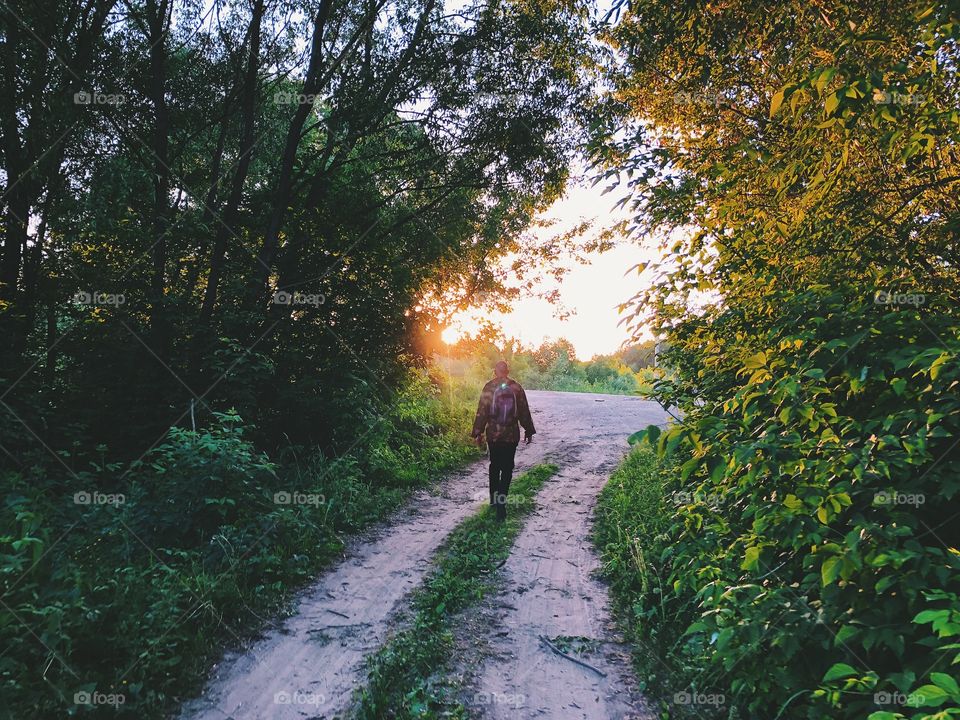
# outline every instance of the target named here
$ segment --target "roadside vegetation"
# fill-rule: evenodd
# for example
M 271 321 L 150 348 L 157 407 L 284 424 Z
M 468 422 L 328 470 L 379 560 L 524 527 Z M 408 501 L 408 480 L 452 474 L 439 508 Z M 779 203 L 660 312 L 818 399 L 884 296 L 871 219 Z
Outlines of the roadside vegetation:
M 256 448 L 251 430 L 236 413 L 220 413 L 214 423 L 197 431 L 175 428 L 141 460 L 127 464 L 92 464 L 74 474 L 51 475 L 45 466 L 5 475 L 7 511 L 16 516 L 14 531 L 3 538 L 4 608 L 34 631 L 27 634 L 16 621 L 0 625 L 3 707 L 0 718 L 68 716 L 77 713 L 130 718 L 165 717 L 179 700 L 197 690 L 222 647 L 254 636 L 265 620 L 283 612 L 294 593 L 340 554 L 345 536 L 386 517 L 416 489 L 440 478 L 443 472 L 480 455 L 465 437 L 474 408 L 450 404 L 434 381 L 423 372 L 410 374 L 395 398 L 351 451 L 332 459 L 315 450 L 290 446 L 270 457 Z M 34 668 L 62 661 L 71 671 L 54 687 Z
M 448 536 L 435 561 L 436 567 L 412 596 L 412 616 L 401 619 L 401 628 L 368 661 L 368 685 L 358 691 L 359 709 L 356 716 L 365 720 L 388 717 L 400 720 L 471 717 L 474 713 L 457 699 L 458 688 L 449 678 L 447 661 L 453 648 L 453 630 L 457 615 L 489 594 L 496 586 L 496 571 L 508 557 L 513 543 L 522 528 L 525 516 L 535 508 L 537 491 L 559 470 L 555 465 L 544 464 L 533 467 L 511 482 L 508 517 L 505 523 L 499 523 L 488 506 L 463 522 Z
M 651 632 L 661 659 L 686 687 L 668 709 L 670 716 L 693 712 L 703 718 L 939 720 L 960 715 L 960 530 L 957 516 L 960 485 L 960 261 L 956 243 L 960 204 L 960 87 L 957 82 L 960 17 L 951 3 L 768 4 L 741 0 L 720 4 L 648 1 L 621 4 L 606 37 L 624 60 L 612 71 L 609 134 L 597 143 L 598 161 L 629 180 L 637 233 L 663 237 L 661 261 L 646 269 L 652 283 L 628 312 L 627 321 L 668 341 L 667 372 L 653 390 L 663 406 L 679 408 L 679 422 L 648 435 L 677 465 L 665 487 L 678 502 L 657 501 L 657 477 L 646 450 L 630 460 L 604 502 L 609 514 L 623 506 L 622 533 L 605 528 L 609 568 L 632 607 L 632 620 Z
M 601 492 L 595 509 L 593 541 L 600 555 L 603 576 L 609 584 L 614 615 L 633 651 L 634 665 L 642 692 L 662 717 L 683 718 L 720 712 L 719 703 L 710 708 L 697 664 L 683 664 L 682 655 L 686 629 L 695 619 L 697 608 L 694 594 L 677 594 L 672 588 L 672 572 L 679 555 L 682 560 L 682 548 L 676 553 L 671 545 L 678 509 L 684 498 L 675 464 L 658 453 L 654 445 L 644 439 L 636 444 Z M 707 707 L 687 707 L 673 701 L 686 696 L 694 697 L 699 693 Z

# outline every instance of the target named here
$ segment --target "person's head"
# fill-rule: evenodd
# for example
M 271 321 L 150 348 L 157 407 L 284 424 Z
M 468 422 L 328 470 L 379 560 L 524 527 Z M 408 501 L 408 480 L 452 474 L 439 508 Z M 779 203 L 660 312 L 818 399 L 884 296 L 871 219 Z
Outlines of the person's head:
M 506 362 L 501 360 L 496 363 L 494 367 L 494 373 L 496 378 L 504 379 L 508 377 L 509 370 L 508 366 Z

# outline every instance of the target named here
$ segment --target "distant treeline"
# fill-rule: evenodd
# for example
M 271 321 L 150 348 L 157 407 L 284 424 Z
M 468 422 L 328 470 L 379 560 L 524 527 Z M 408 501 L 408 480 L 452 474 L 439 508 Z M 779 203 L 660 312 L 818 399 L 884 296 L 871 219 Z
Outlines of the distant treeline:
M 503 348 L 492 342 L 460 342 L 438 361 L 455 380 L 460 378 L 469 385 L 479 385 L 491 375 L 493 364 L 502 358 L 510 365 L 510 374 L 528 389 L 625 394 L 648 393 L 652 388 L 654 348 L 653 341 L 633 345 L 609 355 L 597 355 L 588 361 L 577 360 L 573 344 L 563 338 L 542 343 L 538 348 L 526 348 L 511 339 Z

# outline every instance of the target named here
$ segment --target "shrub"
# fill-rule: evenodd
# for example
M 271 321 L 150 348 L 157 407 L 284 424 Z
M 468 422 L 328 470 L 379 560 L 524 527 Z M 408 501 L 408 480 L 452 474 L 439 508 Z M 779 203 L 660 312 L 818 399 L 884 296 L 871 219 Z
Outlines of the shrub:
M 172 427 L 162 443 L 133 464 L 100 463 L 63 481 L 55 468 L 39 465 L 29 471 L 4 474 L 5 502 L 0 515 L 0 641 L 7 652 L 0 655 L 0 688 L 8 714 L 14 717 L 46 717 L 100 713 L 114 717 L 161 717 L 176 699 L 198 689 L 210 662 L 225 644 L 255 632 L 265 617 L 281 611 L 295 589 L 311 579 L 342 549 L 341 533 L 357 530 L 393 511 L 412 489 L 438 477 L 441 471 L 476 455 L 466 442 L 465 407 L 448 403 L 424 374 L 410 376 L 374 433 L 359 436 L 352 452 L 335 458 L 290 447 L 281 463 L 272 461 L 247 439 L 247 428 L 235 413 L 218 414 L 214 425 L 194 431 Z M 76 692 L 124 696 L 123 705 L 90 707 L 74 702 Z M 74 493 L 88 493 L 87 504 L 74 503 Z M 107 497 L 123 502 L 100 503 Z
M 915 310 L 889 310 L 858 302 L 849 295 L 818 288 L 789 302 L 796 317 L 809 318 L 766 336 L 761 347 L 743 348 L 740 356 L 713 360 L 714 386 L 729 384 L 729 395 L 706 393 L 684 405 L 685 417 L 659 438 L 660 449 L 678 457 L 677 475 L 663 484 L 676 506 L 632 499 L 661 520 L 644 521 L 638 542 L 649 565 L 628 588 L 637 621 L 655 628 L 655 637 L 678 639 L 659 647 L 679 682 L 724 692 L 745 717 L 915 719 L 943 718 L 960 708 L 953 668 L 958 661 L 960 566 L 956 512 L 960 399 L 950 390 L 960 384 L 958 326 L 945 317 L 920 317 Z M 657 386 L 665 402 L 681 401 L 685 389 L 669 385 L 674 379 Z M 635 515 L 625 518 L 625 533 L 637 527 Z M 624 562 L 623 551 L 607 559 Z

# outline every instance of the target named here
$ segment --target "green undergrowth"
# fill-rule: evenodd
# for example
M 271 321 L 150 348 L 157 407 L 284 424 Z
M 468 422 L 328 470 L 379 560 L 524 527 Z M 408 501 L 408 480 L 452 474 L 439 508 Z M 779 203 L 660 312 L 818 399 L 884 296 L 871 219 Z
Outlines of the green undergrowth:
M 668 470 L 671 462 L 659 457 L 655 449 L 645 442 L 638 443 L 613 474 L 599 496 L 595 512 L 593 540 L 601 556 L 604 577 L 609 583 L 614 614 L 633 651 L 634 665 L 643 688 L 654 701 L 660 700 L 657 695 L 669 695 L 671 686 L 677 689 L 683 684 L 679 673 L 665 672 L 666 666 L 661 658 L 668 656 L 677 638 L 675 634 L 678 619 L 682 620 L 682 611 L 670 605 L 667 584 L 671 581 L 662 571 L 661 553 L 666 550 L 671 514 L 668 504 Z
M 348 453 L 335 458 L 302 449 L 271 459 L 249 439 L 253 432 L 236 414 L 221 414 L 209 428 L 171 428 L 164 441 L 133 465 L 105 462 L 69 475 L 43 465 L 4 475 L 5 497 L 0 520 L 0 718 L 105 717 L 157 718 L 167 716 L 180 700 L 198 691 L 209 667 L 225 646 L 255 634 L 265 619 L 287 611 L 294 592 L 317 576 L 343 549 L 344 537 L 388 516 L 416 489 L 440 478 L 444 472 L 479 456 L 465 438 L 472 409 L 451 403 L 423 377 L 412 376 L 379 421 Z
M 418 719 L 467 717 L 467 709 L 454 698 L 456 688 L 440 673 L 454 646 L 452 621 L 457 613 L 484 597 L 494 587 L 493 572 L 506 559 L 527 515 L 535 507 L 535 497 L 542 485 L 559 470 L 555 465 L 543 464 L 530 469 L 511 484 L 508 520 L 498 524 L 489 507 L 462 522 L 450 535 L 437 555 L 436 567 L 413 597 L 413 618 L 368 661 L 368 679 L 366 687 L 359 691 L 356 717 L 362 719 L 379 718 Z

